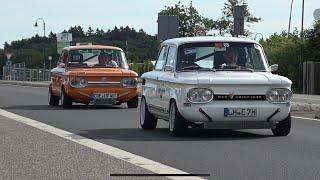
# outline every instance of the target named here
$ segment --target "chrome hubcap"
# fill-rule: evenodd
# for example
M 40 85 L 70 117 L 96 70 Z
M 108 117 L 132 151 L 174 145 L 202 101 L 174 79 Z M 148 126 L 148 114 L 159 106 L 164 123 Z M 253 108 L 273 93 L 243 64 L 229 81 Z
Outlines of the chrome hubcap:
M 48 94 L 48 101 L 50 104 L 51 95 L 51 91 L 49 89 Z
M 171 132 L 173 131 L 174 127 L 174 123 L 175 113 L 175 109 L 173 103 L 170 105 L 169 121 L 169 128 Z
M 64 93 L 62 91 L 61 96 L 61 105 L 63 105 L 64 99 Z
M 141 99 L 140 110 L 140 124 L 143 125 L 145 120 L 145 100 L 143 99 Z

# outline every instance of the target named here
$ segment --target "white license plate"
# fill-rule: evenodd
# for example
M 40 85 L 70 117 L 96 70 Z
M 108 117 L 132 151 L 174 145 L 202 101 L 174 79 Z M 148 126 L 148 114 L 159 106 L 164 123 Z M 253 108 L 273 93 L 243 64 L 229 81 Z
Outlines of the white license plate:
M 255 108 L 224 108 L 224 117 L 256 117 L 257 115 L 257 109 Z
M 103 99 L 116 99 L 117 97 L 117 93 L 94 93 L 92 96 L 92 97 L 94 100 Z

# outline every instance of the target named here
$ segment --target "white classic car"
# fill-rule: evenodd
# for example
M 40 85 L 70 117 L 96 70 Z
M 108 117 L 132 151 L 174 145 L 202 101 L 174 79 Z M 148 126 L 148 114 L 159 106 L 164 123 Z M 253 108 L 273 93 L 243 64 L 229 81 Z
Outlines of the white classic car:
M 142 93 L 140 109 L 140 124 L 143 129 L 155 129 L 159 118 L 169 122 L 170 135 L 179 136 L 184 134 L 189 127 L 211 129 L 272 129 L 273 134 L 277 136 L 285 136 L 289 134 L 291 127 L 290 104 L 292 97 L 291 86 L 292 82 L 287 78 L 272 73 L 278 71 L 278 65 L 269 66 L 265 55 L 261 46 L 258 42 L 248 39 L 227 37 L 190 37 L 186 38 L 179 38 L 163 41 L 160 51 L 154 70 L 143 74 L 142 77 Z

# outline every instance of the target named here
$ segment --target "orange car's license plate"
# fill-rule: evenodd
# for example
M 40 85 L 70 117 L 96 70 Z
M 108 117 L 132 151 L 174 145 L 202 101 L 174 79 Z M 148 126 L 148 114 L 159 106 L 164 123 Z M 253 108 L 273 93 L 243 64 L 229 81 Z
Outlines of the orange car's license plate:
M 115 93 L 94 93 L 92 96 L 93 103 L 96 104 L 116 104 L 117 94 Z
M 91 96 L 93 96 L 93 99 L 116 99 L 117 98 L 117 94 L 115 93 L 95 93 Z

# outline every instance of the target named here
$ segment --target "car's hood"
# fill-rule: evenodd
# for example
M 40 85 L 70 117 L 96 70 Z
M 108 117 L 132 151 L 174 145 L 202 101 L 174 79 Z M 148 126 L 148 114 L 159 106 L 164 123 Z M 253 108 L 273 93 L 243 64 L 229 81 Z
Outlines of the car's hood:
M 137 74 L 136 73 L 132 71 L 127 69 L 113 68 L 71 68 L 66 71 L 67 74 L 71 76 L 137 76 Z
M 175 77 L 175 81 L 179 83 L 190 84 L 205 84 L 228 85 L 237 84 L 244 85 L 246 84 L 251 85 L 257 84 L 274 85 L 288 85 L 290 86 L 292 82 L 288 79 L 284 77 L 267 72 L 234 72 L 226 71 L 208 72 L 204 72 L 200 71 L 198 72 L 186 72 L 176 73 Z

